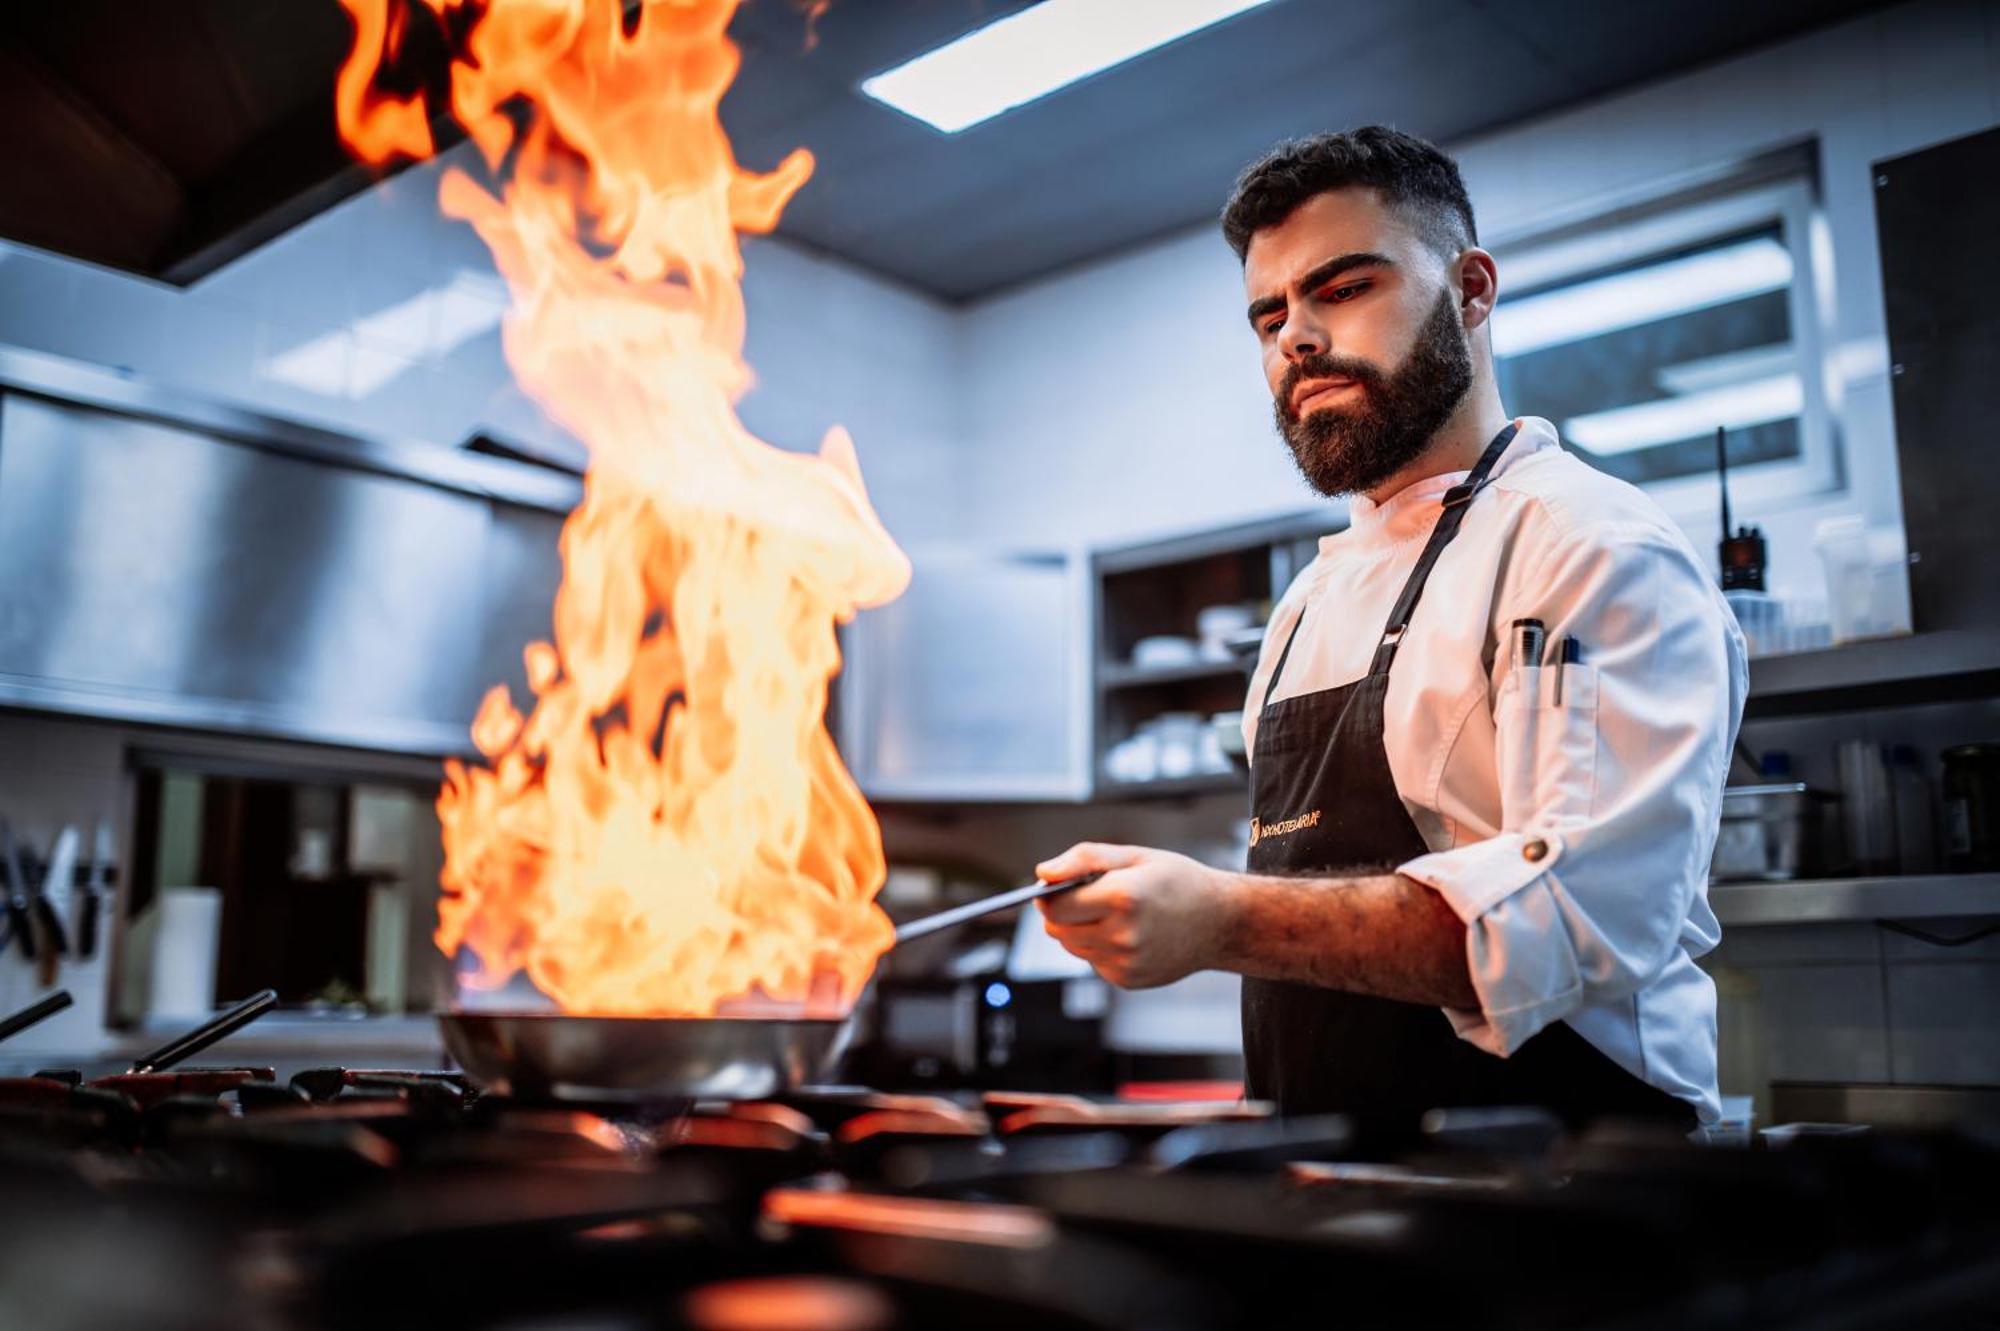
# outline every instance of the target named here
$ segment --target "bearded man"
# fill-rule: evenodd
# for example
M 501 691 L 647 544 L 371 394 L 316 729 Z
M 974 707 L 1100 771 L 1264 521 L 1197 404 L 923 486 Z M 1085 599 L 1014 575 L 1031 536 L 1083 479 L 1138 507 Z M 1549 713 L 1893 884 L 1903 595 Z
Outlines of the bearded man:
M 1247 1092 L 1289 1113 L 1344 1112 L 1390 1132 L 1409 1132 L 1430 1108 L 1484 1105 L 1545 1106 L 1574 1128 L 1600 1116 L 1659 1119 L 1690 1129 L 1717 1118 L 1715 986 L 1694 961 L 1720 939 L 1705 887 L 1724 778 L 1748 686 L 1743 639 L 1702 562 L 1675 524 L 1642 493 L 1565 453 L 1550 422 L 1502 408 L 1488 326 L 1501 290 L 1456 164 L 1429 142 L 1371 126 L 1283 144 L 1242 174 L 1221 229 L 1243 264 L 1247 316 L 1272 394 L 1278 429 L 1314 489 L 1351 498 L 1349 527 L 1326 540 L 1274 609 L 1243 715 L 1251 769 L 1252 846 L 1243 872 L 1156 849 L 1086 842 L 1038 867 L 1047 880 L 1103 872 L 1097 883 L 1041 902 L 1050 934 L 1115 984 L 1146 988 L 1210 967 L 1240 973 Z

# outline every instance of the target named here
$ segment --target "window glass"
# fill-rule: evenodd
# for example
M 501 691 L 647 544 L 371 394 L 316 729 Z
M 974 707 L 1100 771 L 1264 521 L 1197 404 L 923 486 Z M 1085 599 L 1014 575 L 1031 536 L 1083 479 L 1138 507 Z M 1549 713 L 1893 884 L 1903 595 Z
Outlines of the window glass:
M 1714 472 L 1714 430 L 1725 428 L 1733 466 L 1798 459 L 1804 391 L 1789 309 L 1793 262 L 1778 225 L 1678 249 L 1501 302 L 1493 319 L 1496 360 L 1504 400 L 1526 403 L 1556 422 L 1566 444 L 1600 469 L 1639 484 Z
M 1566 446 L 1599 469 L 1646 488 L 1681 520 L 1704 519 L 1715 510 L 1716 429 L 1725 430 L 1733 494 L 1754 505 L 1831 491 L 1839 484 L 1832 429 L 1819 363 L 1822 355 L 1808 242 L 1816 206 L 1808 178 L 1791 178 L 1721 190 L 1596 222 L 1573 223 L 1556 236 L 1498 245 L 1502 294 L 1491 323 L 1499 389 L 1511 407 L 1553 420 Z

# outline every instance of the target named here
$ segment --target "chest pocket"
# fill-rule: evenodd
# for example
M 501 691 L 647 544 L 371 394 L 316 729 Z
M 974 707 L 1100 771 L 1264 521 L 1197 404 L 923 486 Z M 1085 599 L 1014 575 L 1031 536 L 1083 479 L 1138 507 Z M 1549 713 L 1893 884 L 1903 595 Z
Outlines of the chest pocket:
M 1598 738 L 1598 678 L 1595 668 L 1583 663 L 1510 670 L 1495 701 L 1497 759 L 1501 781 L 1502 829 L 1508 831 L 1559 830 L 1589 817 L 1595 803 Z

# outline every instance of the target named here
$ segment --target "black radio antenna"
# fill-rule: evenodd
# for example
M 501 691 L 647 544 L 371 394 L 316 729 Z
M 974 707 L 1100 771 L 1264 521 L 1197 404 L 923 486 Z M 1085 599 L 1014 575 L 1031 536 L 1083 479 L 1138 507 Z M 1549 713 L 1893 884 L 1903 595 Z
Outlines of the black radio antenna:
M 1728 489 L 1725 427 L 1718 425 L 1715 436 L 1716 460 L 1720 494 L 1721 537 L 1726 541 L 1731 537 L 1731 515 Z

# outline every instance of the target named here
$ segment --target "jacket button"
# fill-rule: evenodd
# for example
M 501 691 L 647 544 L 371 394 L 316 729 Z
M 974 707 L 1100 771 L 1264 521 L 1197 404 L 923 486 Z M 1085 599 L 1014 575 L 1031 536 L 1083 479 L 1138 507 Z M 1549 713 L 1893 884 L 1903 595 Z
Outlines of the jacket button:
M 1546 841 L 1540 838 L 1536 838 L 1526 842 L 1521 849 L 1524 859 L 1530 862 L 1539 862 L 1548 855 L 1548 846 Z

